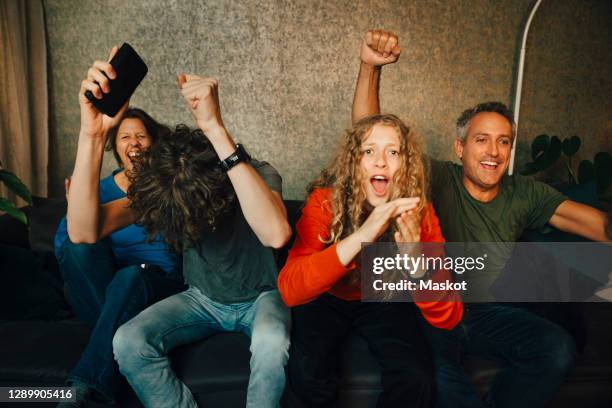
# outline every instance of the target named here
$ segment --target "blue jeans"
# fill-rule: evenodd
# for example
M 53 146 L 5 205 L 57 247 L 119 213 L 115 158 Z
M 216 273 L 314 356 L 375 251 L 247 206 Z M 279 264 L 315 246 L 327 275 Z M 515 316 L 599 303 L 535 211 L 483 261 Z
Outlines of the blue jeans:
M 523 309 L 508 304 L 465 304 L 464 320 L 453 331 L 446 331 L 429 327 L 427 331 L 433 345 L 437 384 L 437 407 L 469 408 L 476 407 L 544 407 L 553 396 L 574 363 L 576 352 L 576 347 L 572 338 L 564 329 L 552 322 Z M 503 360 L 507 365 L 495 378 L 484 402 L 461 365 L 464 355 L 472 355 L 490 357 Z
M 195 286 L 168 298 L 148 308 L 119 328 L 113 340 L 113 349 L 121 372 L 126 378 L 145 407 L 197 407 L 197 403 L 187 386 L 179 380 L 171 368 L 167 353 L 176 346 L 201 340 L 220 332 L 241 332 L 251 337 L 251 372 L 247 394 L 247 407 L 262 408 L 279 406 L 285 383 L 284 367 L 287 363 L 290 331 L 290 315 L 277 290 L 261 293 L 254 301 L 231 304 L 220 304 L 203 295 Z
M 130 266 L 117 270 L 110 245 L 104 239 L 95 244 L 73 244 L 68 238 L 57 256 L 67 292 L 68 301 L 77 317 L 93 326 L 89 341 L 80 359 L 68 378 L 69 382 L 80 382 L 99 392 L 102 396 L 111 401 L 115 399 L 119 388 L 121 377 L 112 353 L 112 339 L 117 328 L 148 306 L 166 297 L 185 289 L 180 274 L 170 275 L 155 267 Z

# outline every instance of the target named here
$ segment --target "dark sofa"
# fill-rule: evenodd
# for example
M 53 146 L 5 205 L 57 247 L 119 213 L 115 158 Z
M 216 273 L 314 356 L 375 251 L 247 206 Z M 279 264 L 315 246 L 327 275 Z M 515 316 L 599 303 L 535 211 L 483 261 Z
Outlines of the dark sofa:
M 33 207 L 28 209 L 29 229 L 7 215 L 0 217 L 0 270 L 1 276 L 0 303 L 0 386 L 38 385 L 43 386 L 62 385 L 66 376 L 77 361 L 87 342 L 90 328 L 73 317 L 63 298 L 61 278 L 52 251 L 52 238 L 59 219 L 65 213 L 65 201 L 37 198 Z M 578 305 L 563 305 L 555 314 L 574 335 L 582 349 L 577 365 L 551 404 L 554 407 L 612 407 L 612 303 L 586 303 Z M 219 334 L 205 341 L 185 346 L 175 350 L 171 354 L 175 371 L 191 389 L 201 405 L 209 407 L 244 407 L 249 373 L 249 341 L 243 334 Z M 374 407 L 380 389 L 378 368 L 362 338 L 354 336 L 347 340 L 342 361 L 339 399 L 341 407 Z M 493 376 L 501 367 L 500 362 L 471 358 L 464 363 L 468 372 L 484 394 Z M 138 407 L 139 403 L 126 385 L 119 406 Z M 301 202 L 286 201 L 291 223 L 295 225 Z M 285 393 L 285 405 L 293 406 L 291 394 Z M 286 249 L 279 254 L 279 263 L 285 262 Z

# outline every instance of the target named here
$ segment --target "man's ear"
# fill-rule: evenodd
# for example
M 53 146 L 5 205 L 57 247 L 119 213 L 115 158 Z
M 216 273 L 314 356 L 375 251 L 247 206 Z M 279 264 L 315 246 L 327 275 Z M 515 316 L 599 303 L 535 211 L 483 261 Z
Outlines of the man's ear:
M 463 150 L 464 146 L 460 138 L 458 136 L 455 140 L 454 147 L 455 152 L 460 161 L 461 160 L 463 156 Z

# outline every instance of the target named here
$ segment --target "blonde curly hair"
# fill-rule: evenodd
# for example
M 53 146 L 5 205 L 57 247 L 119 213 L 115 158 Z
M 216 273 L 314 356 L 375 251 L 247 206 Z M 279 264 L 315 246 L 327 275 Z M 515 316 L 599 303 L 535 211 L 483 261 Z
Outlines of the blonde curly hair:
M 350 129 L 345 132 L 337 152 L 332 161 L 308 187 L 308 194 L 318 188 L 332 188 L 330 203 L 333 215 L 329 228 L 328 240 L 318 237 L 323 243 L 330 244 L 339 241 L 358 229 L 363 223 L 372 209 L 366 199 L 366 192 L 363 186 L 363 176 L 360 169 L 360 164 L 362 156 L 361 145 L 370 134 L 372 129 L 376 125 L 390 126 L 396 130 L 400 140 L 400 157 L 402 162 L 400 167 L 393 177 L 393 188 L 389 200 L 404 197 L 420 197 L 417 212 L 420 221 L 423 209 L 428 203 L 428 184 L 427 167 L 420 142 L 411 130 L 397 116 L 390 114 L 378 114 L 361 119 Z

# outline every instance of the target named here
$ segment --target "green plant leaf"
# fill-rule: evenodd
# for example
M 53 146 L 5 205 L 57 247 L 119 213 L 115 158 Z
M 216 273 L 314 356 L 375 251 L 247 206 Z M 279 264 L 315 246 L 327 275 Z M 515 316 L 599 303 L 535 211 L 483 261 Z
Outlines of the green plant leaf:
M 562 148 L 562 144 L 560 140 L 557 136 L 550 137 L 550 142 L 548 148 L 534 160 L 539 172 L 547 169 L 557 162 L 561 155 Z
M 605 202 L 612 203 L 612 185 L 605 190 L 599 193 L 599 199 Z
M 581 141 L 580 137 L 576 136 L 572 136 L 571 138 L 565 138 L 562 145 L 563 149 L 563 153 L 567 156 L 572 156 L 577 153 L 581 145 Z
M 541 134 L 536 137 L 533 141 L 531 147 L 531 152 L 532 160 L 535 161 L 538 156 L 547 149 L 550 144 L 550 137 L 545 134 Z
M 565 163 L 565 165 L 568 175 L 568 182 L 571 184 L 577 184 L 578 182 L 574 173 L 569 163 Z
M 32 198 L 30 193 L 28 189 L 20 180 L 15 174 L 10 172 L 6 170 L 0 169 L 0 180 L 4 182 L 8 188 L 10 190 L 30 204 L 32 204 Z
M 17 219 L 23 223 L 27 225 L 27 219 L 26 215 L 22 211 L 18 209 L 10 202 L 7 199 L 0 197 L 0 211 L 6 212 L 9 215 Z
M 578 169 L 578 180 L 580 184 L 586 183 L 595 179 L 595 166 L 590 160 L 584 160 L 579 163 Z
M 612 156 L 610 153 L 606 152 L 598 152 L 594 157 L 594 164 L 599 167 L 602 167 L 602 171 L 605 168 L 612 170 Z
M 532 175 L 538 172 L 538 170 L 536 164 L 532 162 L 528 162 L 530 163 L 526 163 L 524 167 L 521 171 L 520 174 L 525 176 Z

